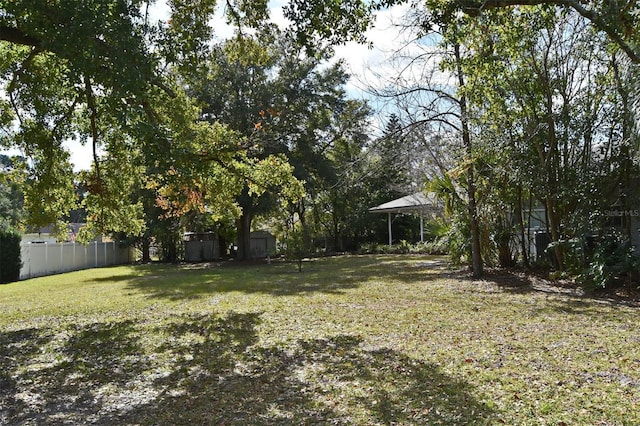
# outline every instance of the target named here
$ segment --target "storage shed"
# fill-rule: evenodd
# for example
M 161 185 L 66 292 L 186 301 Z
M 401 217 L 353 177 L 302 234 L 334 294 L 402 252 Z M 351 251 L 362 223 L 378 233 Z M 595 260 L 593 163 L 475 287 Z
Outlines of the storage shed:
M 255 231 L 250 233 L 250 253 L 252 258 L 264 258 L 275 253 L 276 249 L 276 239 L 273 235 L 266 231 Z
M 212 261 L 220 258 L 220 251 L 218 237 L 216 233 L 210 232 L 205 233 L 184 233 L 184 260 L 187 262 L 203 262 Z

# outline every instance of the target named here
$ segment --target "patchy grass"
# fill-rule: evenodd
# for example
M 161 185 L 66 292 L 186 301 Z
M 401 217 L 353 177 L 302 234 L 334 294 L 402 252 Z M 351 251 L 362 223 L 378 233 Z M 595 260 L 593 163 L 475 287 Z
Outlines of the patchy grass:
M 448 270 L 441 258 L 418 256 L 357 256 L 320 259 L 306 264 L 301 274 L 287 264 L 200 267 L 134 266 L 83 271 L 0 286 L 0 424 L 264 424 L 411 424 L 640 425 L 640 341 L 638 308 L 580 296 L 516 276 L 473 281 L 460 272 Z

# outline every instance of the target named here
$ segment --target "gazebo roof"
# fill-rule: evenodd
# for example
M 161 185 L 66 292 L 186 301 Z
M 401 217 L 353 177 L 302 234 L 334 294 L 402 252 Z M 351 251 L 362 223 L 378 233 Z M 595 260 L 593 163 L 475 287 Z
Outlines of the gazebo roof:
M 369 212 L 376 213 L 404 213 L 425 211 L 442 210 L 438 204 L 435 193 L 430 193 L 426 194 L 419 192 L 402 197 L 377 206 L 369 209 Z

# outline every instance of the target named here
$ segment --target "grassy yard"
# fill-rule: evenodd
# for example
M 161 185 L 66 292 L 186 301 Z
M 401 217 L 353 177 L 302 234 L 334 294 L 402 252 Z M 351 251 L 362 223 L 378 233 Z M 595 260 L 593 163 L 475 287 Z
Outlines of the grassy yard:
M 388 424 L 640 425 L 640 357 L 639 308 L 579 296 L 517 276 L 499 276 L 473 282 L 464 273 L 448 270 L 441 259 L 421 256 L 360 256 L 321 259 L 305 264 L 302 274 L 290 264 L 200 267 L 134 266 L 90 270 L 0 286 L 0 424 L 128 424 L 157 425 Z

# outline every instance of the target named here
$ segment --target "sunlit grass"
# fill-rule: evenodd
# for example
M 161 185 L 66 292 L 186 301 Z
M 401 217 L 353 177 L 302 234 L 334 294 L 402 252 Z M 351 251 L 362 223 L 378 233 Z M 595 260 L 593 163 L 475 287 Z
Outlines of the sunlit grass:
M 96 422 L 102 424 L 422 424 L 640 424 L 640 334 L 636 333 L 639 309 L 552 291 L 535 291 L 526 279 L 472 281 L 463 273 L 446 269 L 443 259 L 415 256 L 351 256 L 315 260 L 305 263 L 302 274 L 291 264 L 213 265 L 208 267 L 147 265 L 88 270 L 0 286 L 0 424 Z

